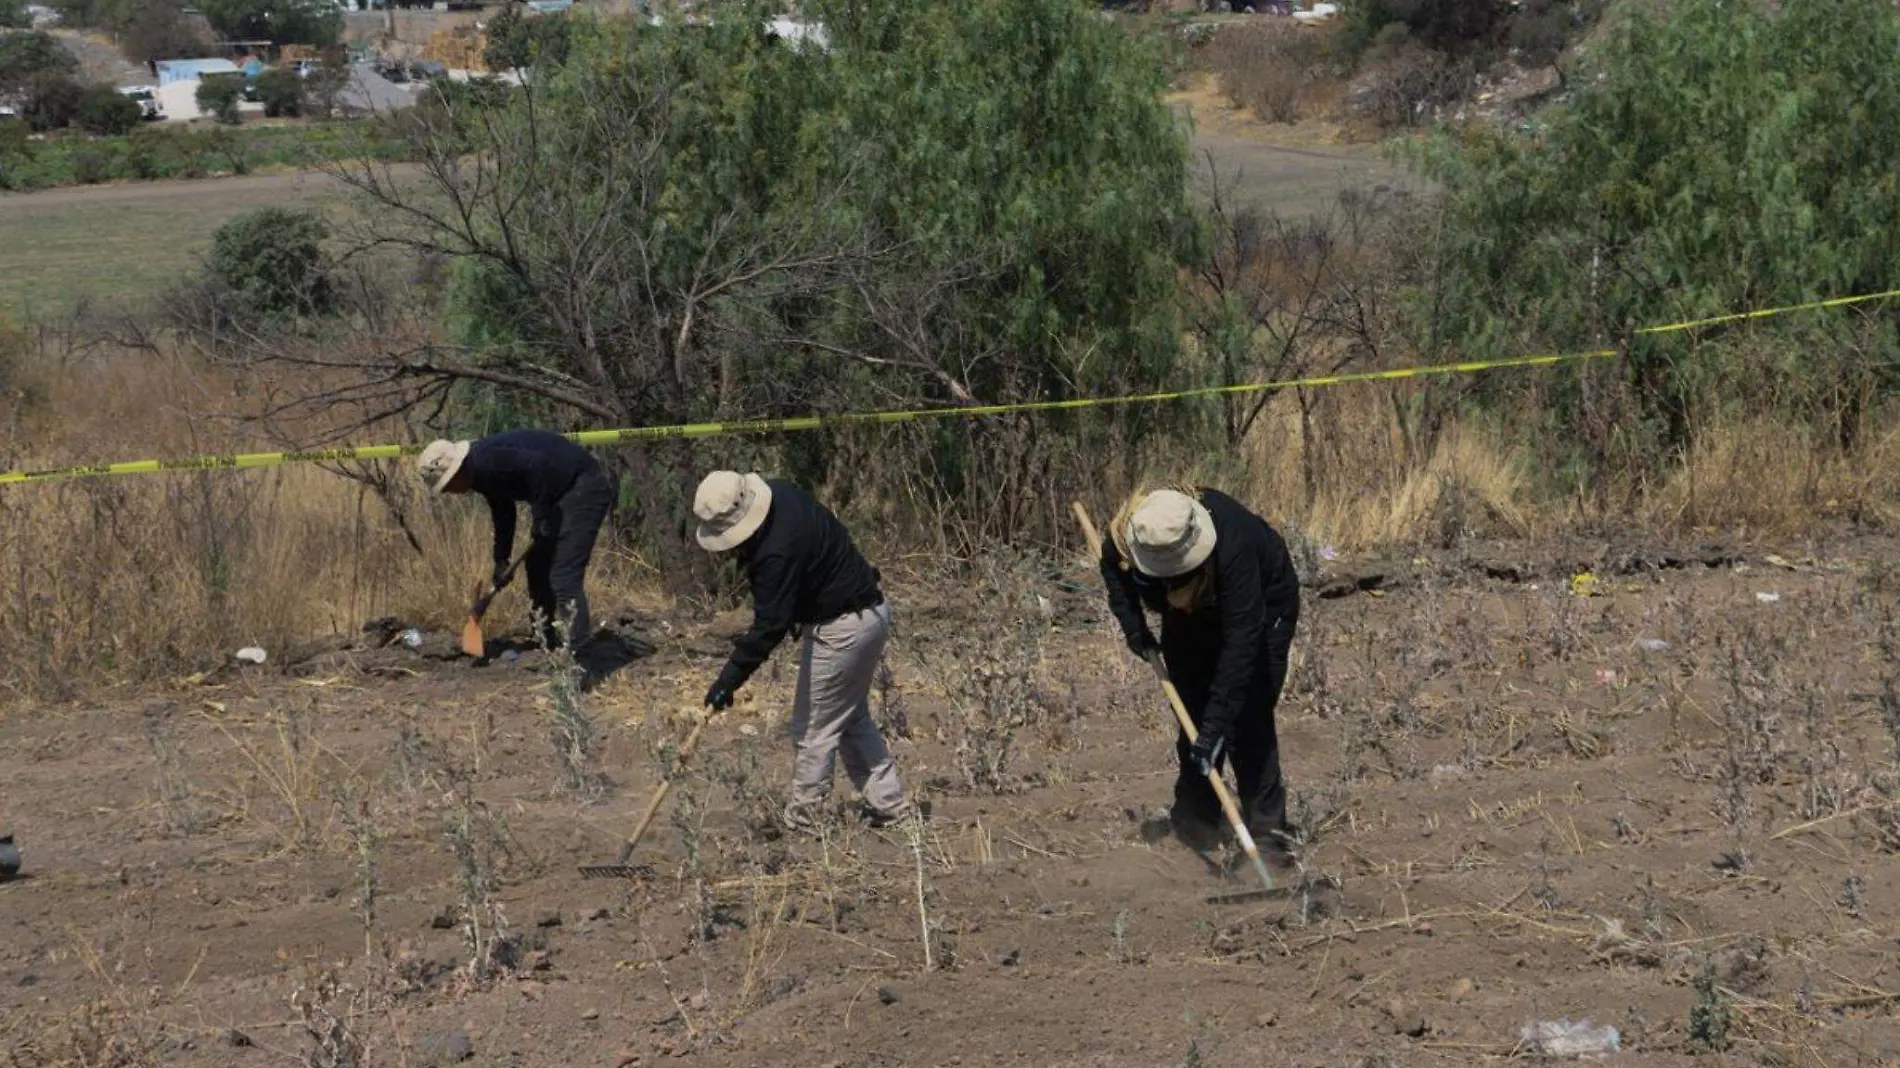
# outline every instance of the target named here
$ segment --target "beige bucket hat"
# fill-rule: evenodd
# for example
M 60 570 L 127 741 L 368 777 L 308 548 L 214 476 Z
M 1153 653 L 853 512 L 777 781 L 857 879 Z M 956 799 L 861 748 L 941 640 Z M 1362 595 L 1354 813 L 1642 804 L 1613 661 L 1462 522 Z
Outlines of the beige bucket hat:
M 701 547 L 713 552 L 726 552 L 742 544 L 756 533 L 766 520 L 771 504 L 772 492 L 765 480 L 755 473 L 740 474 L 732 471 L 716 471 L 706 476 L 697 489 L 692 510 L 699 521 L 696 536 Z
M 471 449 L 471 443 L 467 441 L 456 441 L 436 440 L 425 448 L 418 461 L 418 471 L 421 477 L 436 492 L 441 493 L 459 471 Z
M 1145 574 L 1160 578 L 1172 578 L 1191 572 L 1205 563 L 1215 547 L 1216 535 L 1211 515 L 1199 501 L 1181 491 L 1164 489 L 1148 494 L 1132 512 L 1125 528 L 1125 539 L 1136 567 Z

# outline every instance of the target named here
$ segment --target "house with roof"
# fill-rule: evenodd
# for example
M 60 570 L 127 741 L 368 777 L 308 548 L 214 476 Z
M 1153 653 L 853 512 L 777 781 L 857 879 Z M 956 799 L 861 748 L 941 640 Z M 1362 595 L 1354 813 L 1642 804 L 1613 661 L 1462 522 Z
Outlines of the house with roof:
M 208 74 L 241 73 L 241 68 L 230 60 L 218 58 L 158 60 L 154 62 L 153 68 L 161 87 L 184 81 L 198 81 Z

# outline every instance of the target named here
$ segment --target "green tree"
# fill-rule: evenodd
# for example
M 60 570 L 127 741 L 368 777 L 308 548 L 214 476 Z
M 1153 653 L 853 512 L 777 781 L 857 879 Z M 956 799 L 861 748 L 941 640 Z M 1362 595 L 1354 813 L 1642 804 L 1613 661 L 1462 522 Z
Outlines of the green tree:
M 156 0 L 141 4 L 114 23 L 114 30 L 120 37 L 121 50 L 131 60 L 141 63 L 156 60 L 205 55 L 208 46 L 199 29 L 178 4 Z
M 257 78 L 258 94 L 268 117 L 301 117 L 305 110 L 305 81 L 294 68 L 278 67 L 266 71 Z
M 106 85 L 95 85 L 85 89 L 77 100 L 73 121 L 88 132 L 97 135 L 124 135 L 138 127 L 144 115 L 140 106 L 113 87 Z
M 247 311 L 267 316 L 307 314 L 326 310 L 331 305 L 331 283 L 325 268 L 322 245 L 329 232 L 321 215 L 304 209 L 265 208 L 239 216 L 217 229 L 209 259 L 210 277 Z
M 77 73 L 79 65 L 74 55 L 49 33 L 35 31 L 0 35 L 0 94 L 15 94 L 26 88 L 33 81 L 49 77 L 70 76 Z
M 67 126 L 75 120 L 85 89 L 80 83 L 65 74 L 46 74 L 32 79 L 25 87 L 22 115 L 34 130 L 44 132 Z
M 487 24 L 484 62 L 491 71 L 527 70 L 539 65 L 558 65 L 566 60 L 571 47 L 571 25 L 567 17 L 556 15 L 524 16 L 522 4 L 510 2 Z
M 1622 382 L 1664 446 L 1680 449 L 1689 439 L 1693 408 L 1754 391 L 1840 381 L 1841 369 L 1830 362 L 1854 347 L 1810 332 L 1853 327 L 1852 315 L 1793 321 L 1773 328 L 1803 332 L 1810 344 L 1782 346 L 1784 363 L 1742 370 L 1728 360 L 1687 360 L 1687 335 L 1631 336 L 1636 326 L 1891 287 L 1900 250 L 1900 140 L 1888 118 L 1900 111 L 1900 25 L 1886 0 L 1788 0 L 1778 9 L 1724 0 L 1681 0 L 1663 11 L 1633 4 L 1593 55 L 1569 105 L 1546 114 L 1536 134 L 1476 125 L 1445 133 L 1422 155 L 1426 170 L 1446 190 L 1438 253 L 1445 270 L 1428 315 L 1442 344 L 1472 358 L 1529 348 L 1630 344 Z M 1559 422 L 1588 406 L 1571 399 Z
M 340 39 L 343 22 L 340 8 L 329 0 L 202 0 L 199 7 L 216 32 L 227 39 L 248 40 L 268 40 L 280 44 L 296 43 L 323 47 L 334 46 Z
M 230 125 L 239 124 L 241 117 L 239 105 L 243 86 L 241 77 L 234 75 L 211 75 L 201 77 L 195 93 L 196 102 L 201 111 L 214 116 L 220 122 Z
M 1160 56 L 1079 1 L 977 0 L 951 5 L 855 5 L 840 1 L 806 13 L 829 29 L 829 46 L 774 39 L 765 29 L 770 6 L 735 4 L 710 25 L 575 22 L 568 61 L 538 74 L 479 123 L 456 122 L 457 100 L 419 113 L 423 184 L 363 173 L 358 186 L 417 225 L 388 236 L 455 263 L 447 311 L 463 346 L 404 376 L 539 419 L 621 424 L 848 409 L 881 404 L 962 403 L 1135 390 L 1177 380 L 1176 274 L 1195 249 L 1184 132 L 1161 97 L 1167 82 Z M 1026 442 L 1021 425 L 1000 426 L 966 448 L 956 431 L 927 430 L 909 441 L 949 502 L 985 494 L 984 469 L 1051 464 L 1051 450 L 1086 443 L 1055 419 L 1049 436 Z M 631 458 L 645 484 L 691 489 L 692 454 L 663 447 Z M 657 493 L 636 520 L 657 542 L 678 544 L 677 509 Z M 1154 416 L 1128 414 L 1117 440 L 1136 441 Z M 817 450 L 795 457 L 801 478 L 825 477 Z M 1031 509 L 1026 495 L 1000 495 L 1005 509 Z
M 31 26 L 31 19 L 26 9 L 25 0 L 0 0 L 0 28 L 21 29 Z

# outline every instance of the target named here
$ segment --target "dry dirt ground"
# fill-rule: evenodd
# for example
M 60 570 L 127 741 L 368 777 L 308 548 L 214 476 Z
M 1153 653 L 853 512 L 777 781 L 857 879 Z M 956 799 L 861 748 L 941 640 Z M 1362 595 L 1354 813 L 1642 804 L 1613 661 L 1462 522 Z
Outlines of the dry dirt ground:
M 642 877 L 584 881 L 576 865 L 613 859 L 742 615 L 623 614 L 623 626 L 656 648 L 568 708 L 539 654 L 475 667 L 432 634 L 419 650 L 339 640 L 280 653 L 269 663 L 60 708 L 17 705 L 0 714 L 7 775 L 0 827 L 20 836 L 28 875 L 0 886 L 0 1065 L 395 1065 L 1461 1065 L 1534 1055 L 1519 1030 L 1533 1021 L 1583 1020 L 1619 1029 L 1619 1064 L 1900 1064 L 1896 769 L 1900 675 L 1892 543 L 1860 540 L 1808 547 L 1478 546 L 1396 561 L 1332 561 L 1310 587 L 1281 729 L 1306 871 L 1288 900 L 1210 905 L 1204 895 L 1232 886 L 1175 843 L 1142 839 L 1171 782 L 1170 727 L 1152 682 L 1121 650 L 1080 559 L 991 569 L 959 600 L 923 577 L 892 583 L 900 628 L 875 704 L 908 778 L 934 805 L 922 827 L 868 831 L 841 817 L 820 840 L 779 838 L 764 821 L 789 772 L 782 723 L 793 669 L 783 651 L 738 708 L 715 721 L 636 858 Z

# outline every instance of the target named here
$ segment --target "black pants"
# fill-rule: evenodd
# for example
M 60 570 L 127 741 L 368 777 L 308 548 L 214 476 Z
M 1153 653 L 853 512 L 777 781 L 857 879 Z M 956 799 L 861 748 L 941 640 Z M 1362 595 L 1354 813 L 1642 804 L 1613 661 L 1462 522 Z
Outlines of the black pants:
M 592 637 L 591 620 L 584 585 L 585 574 L 599 530 L 612 507 L 615 496 L 613 484 L 603 471 L 596 469 L 583 475 L 558 499 L 547 521 L 553 529 L 537 539 L 524 561 L 530 599 L 543 624 L 542 640 L 551 646 L 557 643 L 556 620 L 569 624 L 567 647 L 575 650 Z
M 1274 846 L 1286 830 L 1286 792 L 1280 765 L 1275 713 L 1288 670 L 1288 659 L 1297 624 L 1297 615 L 1284 618 L 1267 632 L 1256 674 L 1228 738 L 1224 761 L 1231 761 L 1235 775 L 1240 813 L 1251 835 L 1263 849 Z M 1163 623 L 1163 657 L 1180 696 L 1198 730 L 1207 707 L 1220 648 L 1218 628 Z M 1198 845 L 1218 840 L 1225 829 L 1225 818 L 1212 786 L 1189 759 L 1192 747 L 1183 731 L 1177 737 L 1178 772 L 1171 818 L 1178 833 Z

